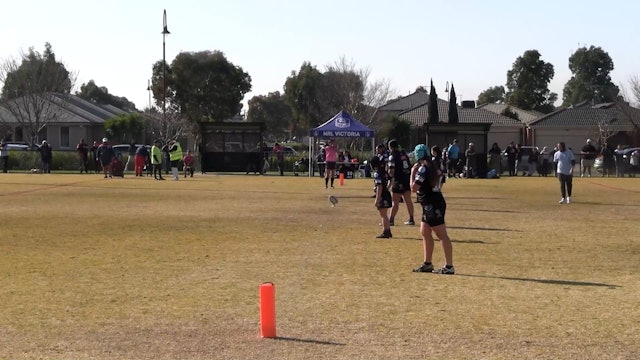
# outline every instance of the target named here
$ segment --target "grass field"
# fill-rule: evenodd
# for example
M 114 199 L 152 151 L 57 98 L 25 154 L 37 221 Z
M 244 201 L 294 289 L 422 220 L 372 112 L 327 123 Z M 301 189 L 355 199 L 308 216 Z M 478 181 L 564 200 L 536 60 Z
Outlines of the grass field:
M 419 226 L 394 226 L 392 239 L 374 239 L 380 231 L 373 203 L 371 179 L 354 179 L 327 191 L 319 178 L 196 174 L 196 178 L 162 182 L 129 176 L 123 179 L 104 180 L 98 175 L 0 174 L 0 359 L 558 359 L 640 359 L 640 179 L 574 178 L 573 204 L 559 206 L 559 185 L 555 178 L 505 178 L 497 180 L 451 180 L 444 186 L 449 233 L 453 241 L 456 276 L 411 273 L 422 260 Z M 272 281 L 276 286 L 277 339 L 259 338 L 259 284 Z M 340 203 L 333 209 L 326 198 L 330 193 L 338 196 Z M 437 266 L 443 263 L 439 242 L 434 257 Z M 403 204 L 397 219 L 404 220 L 407 212 Z

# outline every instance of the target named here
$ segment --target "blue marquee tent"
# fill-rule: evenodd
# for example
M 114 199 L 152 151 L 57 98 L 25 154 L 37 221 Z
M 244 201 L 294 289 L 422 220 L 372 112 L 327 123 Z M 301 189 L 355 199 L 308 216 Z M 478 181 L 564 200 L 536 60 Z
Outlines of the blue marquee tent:
M 328 121 L 315 128 L 310 130 L 309 147 L 309 164 L 313 164 L 314 154 L 314 146 L 313 148 L 314 138 L 335 138 L 339 137 L 356 138 L 371 138 L 372 144 L 372 149 L 374 148 L 375 134 L 374 130 L 371 129 L 364 125 L 354 118 L 348 113 L 344 111 L 340 111 Z

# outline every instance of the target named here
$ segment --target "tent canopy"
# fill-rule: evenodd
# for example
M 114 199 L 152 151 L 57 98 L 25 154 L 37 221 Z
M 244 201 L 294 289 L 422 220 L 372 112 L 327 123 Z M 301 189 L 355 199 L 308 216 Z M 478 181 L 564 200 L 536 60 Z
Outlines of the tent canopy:
M 309 169 L 311 169 L 313 165 L 314 154 L 313 139 L 316 138 L 336 138 L 340 137 L 353 138 L 371 138 L 371 143 L 372 151 L 374 151 L 375 132 L 358 121 L 345 111 L 340 111 L 328 121 L 317 127 L 310 130 L 309 145 L 309 160 L 308 158 Z M 311 176 L 312 170 L 309 171 L 309 176 Z
M 310 136 L 317 138 L 354 137 L 360 137 L 371 138 L 375 137 L 375 132 L 352 117 L 351 115 L 344 111 L 340 111 L 328 121 L 310 131 Z

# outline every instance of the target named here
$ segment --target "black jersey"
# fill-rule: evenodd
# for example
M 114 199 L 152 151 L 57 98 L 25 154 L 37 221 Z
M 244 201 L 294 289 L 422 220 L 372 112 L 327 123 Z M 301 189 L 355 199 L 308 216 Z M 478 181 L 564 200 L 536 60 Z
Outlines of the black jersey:
M 394 168 L 393 177 L 394 183 L 407 183 L 410 179 L 411 169 L 412 165 L 410 159 L 406 154 L 402 154 L 399 150 L 394 150 L 390 155 L 388 161 L 388 165 L 389 169 Z
M 428 202 L 430 197 L 431 197 L 436 193 L 440 194 L 441 198 L 440 185 L 440 179 L 442 175 L 442 171 L 436 167 L 432 167 L 424 165 L 422 165 L 418 170 L 415 176 L 415 183 L 421 186 L 417 192 L 417 199 L 420 203 L 424 203 Z

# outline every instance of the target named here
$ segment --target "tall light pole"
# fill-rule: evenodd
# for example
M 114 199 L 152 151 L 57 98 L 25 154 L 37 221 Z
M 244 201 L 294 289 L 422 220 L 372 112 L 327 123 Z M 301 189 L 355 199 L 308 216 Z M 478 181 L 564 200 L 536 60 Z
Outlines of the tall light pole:
M 165 48 L 165 41 L 166 35 L 170 34 L 167 27 L 167 21 L 166 8 L 163 13 L 163 29 L 162 33 L 163 37 L 163 78 L 162 82 L 163 86 L 163 126 L 165 126 L 166 118 L 166 71 Z

